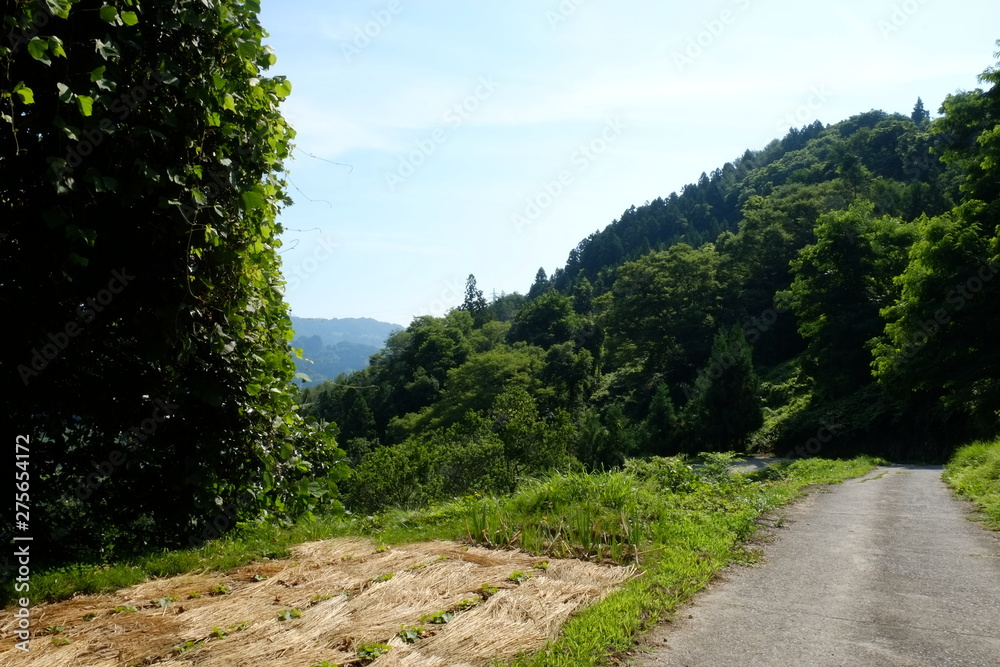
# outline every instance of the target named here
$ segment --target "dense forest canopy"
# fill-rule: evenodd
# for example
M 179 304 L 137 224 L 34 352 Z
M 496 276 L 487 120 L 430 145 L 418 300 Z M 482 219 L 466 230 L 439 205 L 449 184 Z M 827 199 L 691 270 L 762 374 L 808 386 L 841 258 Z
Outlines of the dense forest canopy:
M 527 294 L 504 294 L 488 303 L 470 274 L 464 304 L 441 317 L 420 317 L 394 335 L 366 369 L 304 391 L 301 401 L 308 416 L 335 424 L 356 472 L 348 484 L 348 503 L 370 511 L 389 504 L 409 505 L 482 488 L 511 489 L 518 475 L 552 466 L 613 467 L 629 456 L 733 449 L 799 455 L 869 452 L 897 458 L 939 459 L 969 437 L 995 435 L 1000 424 L 1000 356 L 989 340 L 1000 318 L 996 297 L 1000 252 L 997 224 L 1000 205 L 1000 71 L 992 67 L 980 76 L 985 88 L 949 95 L 934 120 L 919 98 L 910 115 L 871 110 L 825 128 L 818 121 L 737 158 L 669 196 L 630 207 L 613 223 L 583 239 L 551 276 L 540 268 Z

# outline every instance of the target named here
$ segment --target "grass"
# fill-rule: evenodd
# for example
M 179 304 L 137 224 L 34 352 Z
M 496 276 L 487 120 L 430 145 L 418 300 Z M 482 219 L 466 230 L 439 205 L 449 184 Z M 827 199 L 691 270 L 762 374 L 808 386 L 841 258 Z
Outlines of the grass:
M 590 474 L 567 472 L 524 481 L 514 494 L 503 497 L 470 496 L 414 511 L 393 510 L 373 517 L 312 518 L 287 527 L 264 524 L 243 525 L 229 535 L 198 549 L 156 553 L 142 559 L 99 567 L 75 567 L 32 574 L 33 601 L 57 601 L 78 593 L 104 593 L 145 580 L 196 571 L 223 571 L 261 559 L 287 557 L 289 546 L 307 541 L 347 535 L 368 535 L 381 545 L 449 538 L 494 547 L 517 547 L 538 556 L 540 564 L 550 557 L 574 557 L 595 561 L 637 565 L 642 574 L 611 595 L 572 618 L 544 651 L 515 660 L 511 667 L 599 665 L 632 646 L 636 638 L 708 584 L 718 570 L 731 562 L 747 562 L 748 556 L 742 543 L 755 532 L 760 515 L 797 497 L 807 485 L 835 483 L 869 472 L 879 461 L 864 457 L 847 461 L 814 459 L 777 464 L 766 470 L 748 474 L 729 474 L 725 455 L 709 456 L 697 470 L 681 458 L 632 460 L 621 470 Z M 527 578 L 531 573 L 514 572 L 511 580 Z M 482 600 L 493 593 L 484 587 Z
M 987 524 L 995 530 L 1000 530 L 1000 439 L 991 441 L 981 441 L 972 443 L 959 449 L 945 468 L 944 479 L 957 493 L 973 501 L 984 515 Z

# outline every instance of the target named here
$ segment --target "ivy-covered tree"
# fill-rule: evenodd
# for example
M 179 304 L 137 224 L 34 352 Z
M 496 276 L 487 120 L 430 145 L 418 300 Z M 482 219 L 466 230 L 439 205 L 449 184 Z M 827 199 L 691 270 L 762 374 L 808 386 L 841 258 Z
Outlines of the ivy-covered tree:
M 259 512 L 291 513 L 333 505 L 342 454 L 329 435 L 309 429 L 295 413 L 290 319 L 283 295 L 276 214 L 288 202 L 281 173 L 294 134 L 277 109 L 292 87 L 283 77 L 265 74 L 275 61 L 257 17 L 259 2 L 227 0 L 121 0 L 115 5 L 89 0 L 5 1 L 0 77 L 0 305 L 19 319 L 0 355 L 0 378 L 8 419 L 31 438 L 32 526 L 39 554 L 52 553 L 43 543 L 59 540 L 61 553 L 72 558 L 114 556 L 130 549 L 196 542 Z

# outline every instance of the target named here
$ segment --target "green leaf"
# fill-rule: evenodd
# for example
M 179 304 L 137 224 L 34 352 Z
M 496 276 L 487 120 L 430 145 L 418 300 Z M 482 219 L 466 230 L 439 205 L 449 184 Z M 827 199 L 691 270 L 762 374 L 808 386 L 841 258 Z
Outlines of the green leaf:
M 136 25 L 138 22 L 137 13 L 130 11 L 121 12 L 121 17 L 123 21 L 126 25 L 131 26 Z
M 49 48 L 53 56 L 66 58 L 67 55 L 64 49 L 62 40 L 56 36 L 48 36 Z
M 229 110 L 236 111 L 234 98 L 230 95 L 226 95 L 224 99 L 223 107 Z
M 104 73 L 106 70 L 106 66 L 99 66 L 90 72 L 90 82 L 96 82 L 103 78 Z
M 118 11 L 116 7 L 107 5 L 100 9 L 99 14 L 101 19 L 109 23 L 114 24 L 118 21 Z
M 286 80 L 278 81 L 274 89 L 277 96 L 282 99 L 286 97 L 290 94 L 292 90 L 292 86 L 291 82 Z
M 30 55 L 35 59 L 46 64 L 51 64 L 51 60 L 48 56 L 47 53 L 49 46 L 48 41 L 39 37 L 35 37 L 29 41 L 27 46 Z
M 92 116 L 93 98 L 83 95 L 78 95 L 76 101 L 82 116 Z
M 66 103 L 70 102 L 73 98 L 74 95 L 68 86 L 62 83 L 57 83 L 57 88 L 59 100 Z
M 30 104 L 34 103 L 33 91 L 22 82 L 20 82 L 15 86 L 14 91 L 20 98 L 22 103 L 26 104 Z
M 72 6 L 70 0 L 46 0 L 46 5 L 50 13 L 61 18 L 65 19 L 69 17 L 69 13 Z
M 245 210 L 254 210 L 263 208 L 265 204 L 264 197 L 259 192 L 253 191 L 242 192 L 241 195 Z
M 257 396 L 260 392 L 262 388 L 260 384 L 253 383 L 255 384 L 247 384 L 247 393 L 253 396 Z

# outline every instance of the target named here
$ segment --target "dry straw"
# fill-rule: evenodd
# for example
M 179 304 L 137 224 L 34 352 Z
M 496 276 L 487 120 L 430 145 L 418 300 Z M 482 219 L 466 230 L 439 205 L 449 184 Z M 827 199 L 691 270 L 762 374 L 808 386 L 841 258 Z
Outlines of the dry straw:
M 73 642 L 57 646 L 43 633 L 32 638 L 30 655 L 14 649 L 13 626 L 9 620 L 2 629 L 0 665 L 116 667 L 155 664 L 159 666 L 240 667 L 283 665 L 307 667 L 325 661 L 343 666 L 362 664 L 357 651 L 366 644 L 387 644 L 392 649 L 371 664 L 377 666 L 478 666 L 541 648 L 575 611 L 598 600 L 634 574 L 634 568 L 613 567 L 574 560 L 548 560 L 548 568 L 536 567 L 544 560 L 518 551 L 498 551 L 438 541 L 377 549 L 369 540 L 342 538 L 298 545 L 287 560 L 258 562 L 226 573 L 190 575 L 150 581 L 109 595 L 77 597 L 61 603 L 41 605 L 33 610 L 34 629 L 60 625 L 66 629 L 57 635 Z M 408 644 L 398 635 L 402 626 L 424 628 L 420 639 Z M 454 614 L 447 624 L 437 624 L 424 617 L 448 610 Z M 532 575 L 518 584 L 510 579 L 514 571 Z

